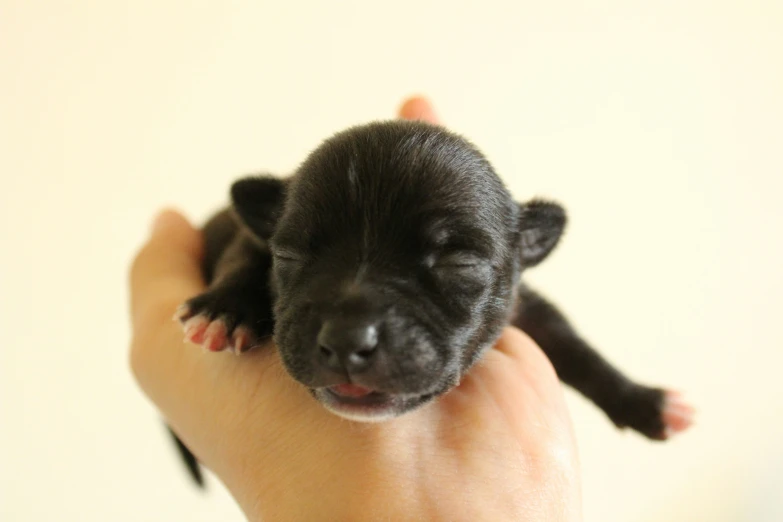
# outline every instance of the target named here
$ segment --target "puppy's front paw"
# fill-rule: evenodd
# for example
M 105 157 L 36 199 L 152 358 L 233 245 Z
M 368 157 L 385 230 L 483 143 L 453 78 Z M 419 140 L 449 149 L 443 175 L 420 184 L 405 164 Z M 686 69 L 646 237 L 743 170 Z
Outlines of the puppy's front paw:
M 642 386 L 636 386 L 633 390 L 627 393 L 617 411 L 613 412 L 612 419 L 619 428 L 629 427 L 654 440 L 667 440 L 676 434 L 684 431 L 689 428 L 693 421 L 695 409 L 685 401 L 680 393 L 670 390 L 650 388 Z
M 215 352 L 229 349 L 238 355 L 261 343 L 264 338 L 271 336 L 272 326 L 270 307 L 263 299 L 249 299 L 240 292 L 233 292 L 228 289 L 217 288 L 189 300 L 178 308 L 174 318 L 182 324 L 186 341 L 201 345 L 204 350 Z

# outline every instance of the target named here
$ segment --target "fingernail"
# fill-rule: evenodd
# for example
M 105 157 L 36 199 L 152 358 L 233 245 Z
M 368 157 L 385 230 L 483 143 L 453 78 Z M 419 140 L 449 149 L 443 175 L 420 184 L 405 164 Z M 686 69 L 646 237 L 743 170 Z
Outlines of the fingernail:
M 160 231 L 168 229 L 178 225 L 182 222 L 183 219 L 179 213 L 170 209 L 166 209 L 159 213 L 153 222 L 152 229 L 153 234 L 159 233 Z

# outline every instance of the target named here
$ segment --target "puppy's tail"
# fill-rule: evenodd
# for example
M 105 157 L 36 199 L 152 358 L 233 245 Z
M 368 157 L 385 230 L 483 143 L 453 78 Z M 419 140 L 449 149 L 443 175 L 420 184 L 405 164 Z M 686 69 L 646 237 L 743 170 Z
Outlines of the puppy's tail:
M 204 488 L 204 481 L 201 468 L 196 458 L 193 454 L 176 435 L 171 428 L 167 426 L 168 430 L 175 442 L 179 453 L 191 477 L 199 488 Z

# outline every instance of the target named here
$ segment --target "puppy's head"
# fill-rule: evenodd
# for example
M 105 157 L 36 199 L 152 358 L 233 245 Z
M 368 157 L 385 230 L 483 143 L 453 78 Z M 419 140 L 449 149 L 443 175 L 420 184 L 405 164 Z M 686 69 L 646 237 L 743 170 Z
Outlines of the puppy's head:
M 331 411 L 357 420 L 381 420 L 402 414 L 451 389 L 484 349 L 493 344 L 508 320 L 520 271 L 539 262 L 556 246 L 565 222 L 564 210 L 552 203 L 537 201 L 522 205 L 515 203 L 486 159 L 467 141 L 439 127 L 413 122 L 386 122 L 357 127 L 334 136 L 314 151 L 287 183 L 270 178 L 249 178 L 236 183 L 232 190 L 236 210 L 252 231 L 269 241 L 274 258 L 272 279 L 275 290 L 275 339 L 288 371 Z

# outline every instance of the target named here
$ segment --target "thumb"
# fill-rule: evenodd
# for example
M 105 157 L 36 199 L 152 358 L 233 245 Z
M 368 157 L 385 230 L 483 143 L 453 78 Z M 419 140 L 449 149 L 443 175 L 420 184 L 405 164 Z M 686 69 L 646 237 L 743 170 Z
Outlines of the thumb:
M 201 291 L 204 285 L 201 268 L 203 245 L 202 235 L 178 212 L 171 210 L 164 210 L 154 221 L 150 238 L 135 258 L 131 271 L 131 310 L 134 328 L 142 315 L 146 315 L 152 308 L 157 310 L 159 306 L 171 307 L 171 314 L 178 304 Z
M 398 117 L 405 120 L 419 120 L 433 124 L 439 124 L 439 119 L 430 101 L 424 97 L 420 96 L 414 96 L 405 100 L 398 110 Z

